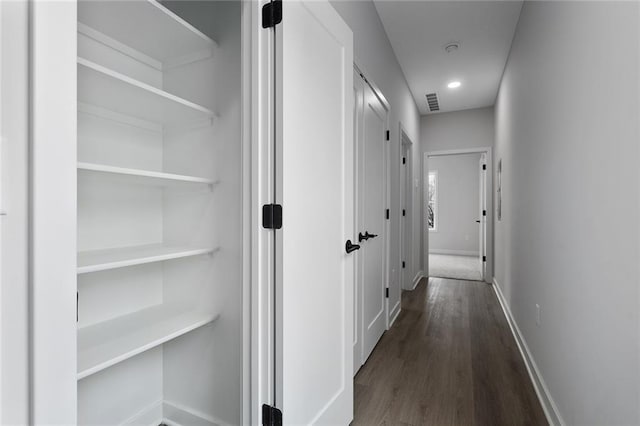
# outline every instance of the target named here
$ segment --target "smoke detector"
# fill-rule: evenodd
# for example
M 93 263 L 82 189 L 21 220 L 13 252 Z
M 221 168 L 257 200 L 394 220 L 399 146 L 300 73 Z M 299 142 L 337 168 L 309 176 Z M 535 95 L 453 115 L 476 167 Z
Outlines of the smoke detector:
M 453 53 L 459 50 L 460 46 L 460 43 L 458 42 L 449 42 L 451 43 L 447 43 L 444 47 L 445 52 L 451 54 L 449 53 Z

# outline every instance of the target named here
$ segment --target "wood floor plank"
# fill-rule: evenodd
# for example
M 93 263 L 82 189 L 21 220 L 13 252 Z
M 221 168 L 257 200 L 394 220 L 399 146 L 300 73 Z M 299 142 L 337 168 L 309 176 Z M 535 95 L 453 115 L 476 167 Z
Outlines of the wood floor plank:
M 355 409 L 353 425 L 394 425 L 409 426 L 432 425 L 547 425 L 546 420 L 515 342 L 491 286 L 483 283 L 435 278 L 421 280 L 415 290 L 402 293 L 402 311 L 391 329 L 385 333 L 368 360 L 355 377 Z

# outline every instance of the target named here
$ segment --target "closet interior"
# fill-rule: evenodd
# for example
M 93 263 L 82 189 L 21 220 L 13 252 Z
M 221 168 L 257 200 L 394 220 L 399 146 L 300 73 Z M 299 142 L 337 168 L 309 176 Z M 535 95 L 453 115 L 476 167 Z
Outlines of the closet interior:
M 78 424 L 144 424 L 193 425 L 240 424 L 242 407 L 242 198 L 241 121 L 242 117 L 241 6 L 240 1 L 105 1 L 81 0 L 78 4 L 77 74 L 78 82 L 78 212 L 78 313 Z

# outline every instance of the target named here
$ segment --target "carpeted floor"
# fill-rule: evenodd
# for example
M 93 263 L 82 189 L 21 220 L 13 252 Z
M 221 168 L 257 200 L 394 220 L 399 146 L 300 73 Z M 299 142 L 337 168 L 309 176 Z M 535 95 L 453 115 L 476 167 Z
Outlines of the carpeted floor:
M 435 277 L 480 281 L 482 280 L 481 263 L 478 257 L 474 256 L 442 255 L 440 254 L 429 254 L 429 277 Z

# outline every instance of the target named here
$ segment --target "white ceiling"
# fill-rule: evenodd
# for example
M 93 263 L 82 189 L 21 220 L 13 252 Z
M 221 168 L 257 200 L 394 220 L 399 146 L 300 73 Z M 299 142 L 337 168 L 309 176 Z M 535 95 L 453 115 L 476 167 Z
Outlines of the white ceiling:
M 374 0 L 376 8 L 422 115 L 429 113 L 425 95 L 434 92 L 438 94 L 441 112 L 453 111 L 493 105 L 507 58 L 523 1 L 424 1 Z M 454 53 L 446 53 L 443 46 L 454 41 L 460 43 L 460 48 Z M 453 80 L 462 81 L 462 86 L 456 89 L 447 89 L 447 83 Z

